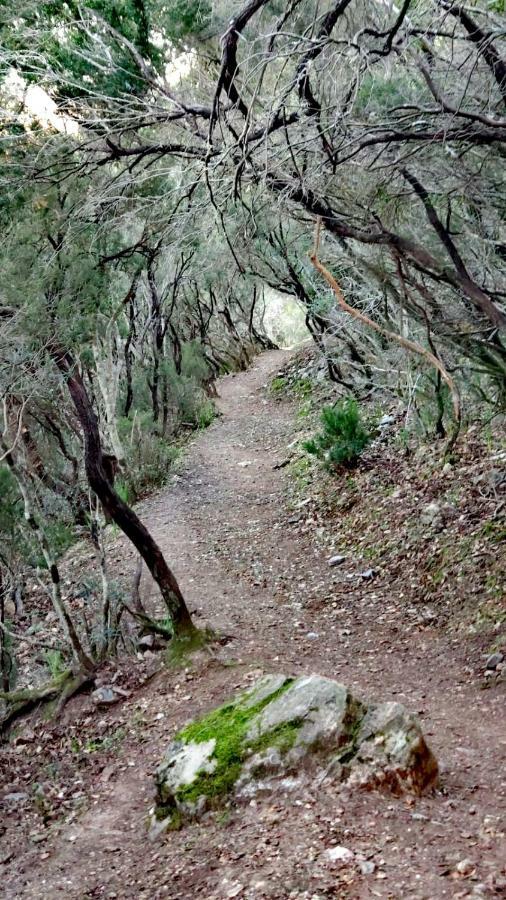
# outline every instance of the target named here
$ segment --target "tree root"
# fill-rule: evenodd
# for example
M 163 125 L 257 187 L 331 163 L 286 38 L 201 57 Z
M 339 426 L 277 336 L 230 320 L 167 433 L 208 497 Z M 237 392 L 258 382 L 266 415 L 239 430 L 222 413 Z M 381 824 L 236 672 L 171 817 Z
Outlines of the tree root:
M 0 735 L 6 732 L 14 721 L 28 713 L 41 703 L 47 703 L 58 700 L 55 712 L 55 718 L 60 715 L 67 701 L 85 685 L 93 681 L 93 673 L 81 671 L 76 674 L 71 669 L 67 669 L 53 680 L 37 688 L 10 692 L 0 692 L 0 700 L 4 700 L 8 705 L 7 711 L 0 720 Z
M 124 603 L 123 606 L 132 617 L 139 622 L 144 633 L 151 633 L 159 635 L 168 641 L 172 639 L 174 635 L 172 629 L 168 626 L 164 625 L 160 622 L 156 621 L 147 614 L 136 609 L 133 609 Z

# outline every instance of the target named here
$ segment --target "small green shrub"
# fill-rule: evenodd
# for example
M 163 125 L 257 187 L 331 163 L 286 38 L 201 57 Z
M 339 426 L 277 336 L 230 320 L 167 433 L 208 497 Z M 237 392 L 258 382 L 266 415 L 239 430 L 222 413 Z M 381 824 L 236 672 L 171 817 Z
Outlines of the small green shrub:
M 342 401 L 331 407 L 324 407 L 321 414 L 321 420 L 323 428 L 313 439 L 304 443 L 304 449 L 322 460 L 331 468 L 339 466 L 354 467 L 363 451 L 371 441 L 372 435 L 362 422 L 357 402 L 351 398 Z
M 183 377 L 192 379 L 199 384 L 203 384 L 211 373 L 209 365 L 205 359 L 202 347 L 195 341 L 182 344 L 181 373 Z
M 293 390 L 297 397 L 301 400 L 305 400 L 311 396 L 313 389 L 313 384 L 309 378 L 300 378 L 295 381 L 293 385 Z
M 123 479 L 117 479 L 114 486 L 116 492 L 120 498 L 123 502 L 128 504 L 132 502 L 132 499 L 130 491 L 129 486 Z
M 273 379 L 270 386 L 270 389 L 273 394 L 279 394 L 286 390 L 287 385 L 286 378 L 282 376 L 278 376 Z
M 44 659 L 47 666 L 52 677 L 56 678 L 66 670 L 67 666 L 65 660 L 61 651 L 57 649 L 46 649 L 44 652 Z
M 127 464 L 125 468 L 125 473 L 117 483 L 120 495 L 123 499 L 128 498 L 126 502 L 132 502 L 143 496 L 149 491 L 166 483 L 181 452 L 178 447 L 148 430 L 143 430 L 142 434 L 127 450 Z
M 202 404 L 197 413 L 197 421 L 199 429 L 205 429 L 213 422 L 216 416 L 216 410 L 211 400 L 205 400 Z

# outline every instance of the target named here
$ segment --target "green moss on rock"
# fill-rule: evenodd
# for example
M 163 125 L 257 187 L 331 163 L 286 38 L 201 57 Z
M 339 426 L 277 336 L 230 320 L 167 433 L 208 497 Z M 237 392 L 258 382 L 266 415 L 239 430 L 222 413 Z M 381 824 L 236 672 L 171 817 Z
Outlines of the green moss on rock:
M 284 776 L 306 766 L 311 770 L 311 756 L 318 766 L 332 764 L 336 777 L 360 784 L 377 786 L 387 784 L 397 792 L 407 791 L 418 794 L 432 787 L 437 779 L 437 762 L 426 744 L 418 722 L 404 707 L 394 702 L 367 705 L 353 696 L 344 684 L 316 675 L 291 678 L 278 674 L 261 679 L 253 688 L 180 731 L 171 744 L 157 774 L 158 796 L 158 815 L 173 828 L 181 825 L 183 820 L 197 816 L 210 806 L 215 808 L 227 802 L 234 794 L 239 800 L 284 782 Z
M 213 754 L 216 766 L 213 772 L 200 774 L 191 784 L 181 787 L 176 794 L 178 803 L 195 805 L 201 796 L 205 796 L 211 804 L 216 798 L 222 798 L 231 792 L 238 779 L 246 757 L 268 746 L 275 746 L 282 750 L 289 749 L 295 741 L 299 723 L 291 723 L 284 725 L 254 742 L 248 741 L 246 737 L 250 722 L 265 706 L 284 693 L 294 681 L 288 677 L 279 688 L 251 705 L 252 696 L 251 692 L 244 694 L 235 701 L 226 704 L 186 727 L 176 736 L 176 740 L 185 744 L 206 742 L 215 738 L 216 743 Z

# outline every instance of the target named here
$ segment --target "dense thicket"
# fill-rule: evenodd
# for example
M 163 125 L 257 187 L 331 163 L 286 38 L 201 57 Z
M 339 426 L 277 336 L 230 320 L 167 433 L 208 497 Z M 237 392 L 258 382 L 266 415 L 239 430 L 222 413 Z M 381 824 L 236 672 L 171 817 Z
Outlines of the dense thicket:
M 505 231 L 506 53 L 503 0 L 458 5 L 444 0 L 406 0 L 400 5 L 352 0 L 251 0 L 240 8 L 229 0 L 44 2 L 6 0 L 0 13 L 2 119 L 1 176 L 2 263 L 0 372 L 3 412 L 1 554 L 3 623 L 7 595 L 19 598 L 26 570 L 40 564 L 50 573 L 53 601 L 75 658 L 84 666 L 116 644 L 120 611 L 111 607 L 101 543 L 102 512 L 115 521 L 135 544 L 160 585 L 172 624 L 190 625 L 176 581 L 127 504 L 165 476 L 180 427 L 204 425 L 213 417 L 209 397 L 216 375 L 248 364 L 254 352 L 270 345 L 261 325 L 264 287 L 297 297 L 333 381 L 361 398 L 386 389 L 410 398 L 429 430 L 444 437 L 454 417 L 486 414 L 503 404 L 506 390 L 506 235 Z M 57 557 L 79 531 L 90 531 L 102 568 L 102 632 L 95 648 L 68 616 L 59 585 Z M 317 256 L 309 257 L 317 221 L 323 228 Z

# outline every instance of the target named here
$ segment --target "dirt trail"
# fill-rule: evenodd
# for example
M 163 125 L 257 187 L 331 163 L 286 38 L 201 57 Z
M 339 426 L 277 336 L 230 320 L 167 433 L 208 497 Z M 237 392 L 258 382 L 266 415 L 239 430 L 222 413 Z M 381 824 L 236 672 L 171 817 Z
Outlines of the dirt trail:
M 204 654 L 187 672 L 161 672 L 120 706 L 103 714 L 106 722 L 126 723 L 119 749 L 96 755 L 74 787 L 83 794 L 84 809 L 43 844 L 28 843 L 0 870 L 5 898 L 154 898 L 224 900 L 229 897 L 257 900 L 264 898 L 421 898 L 506 896 L 504 831 L 506 827 L 503 694 L 493 690 L 483 692 L 470 674 L 465 646 L 433 628 L 421 632 L 405 617 L 402 597 L 390 594 L 388 580 L 336 589 L 335 574 L 310 529 L 300 530 L 301 509 L 295 514 L 286 503 L 286 472 L 273 467 L 284 460 L 294 435 L 295 407 L 275 401 L 263 388 L 287 357 L 281 352 L 263 354 L 249 371 L 220 381 L 221 417 L 192 443 L 182 472 L 170 487 L 143 503 L 141 511 L 174 567 L 198 623 L 207 623 L 229 637 L 213 658 Z M 150 844 L 144 827 L 152 798 L 152 773 L 173 733 L 181 724 L 267 671 L 315 672 L 342 680 L 367 697 L 399 700 L 419 714 L 442 768 L 442 791 L 418 802 L 372 794 L 356 794 L 325 782 L 316 793 L 266 799 L 188 827 Z M 354 864 L 330 869 L 323 850 L 336 844 L 343 844 L 357 854 Z M 83 699 L 82 728 L 93 728 L 94 720 Z M 118 556 L 129 552 L 123 543 Z

